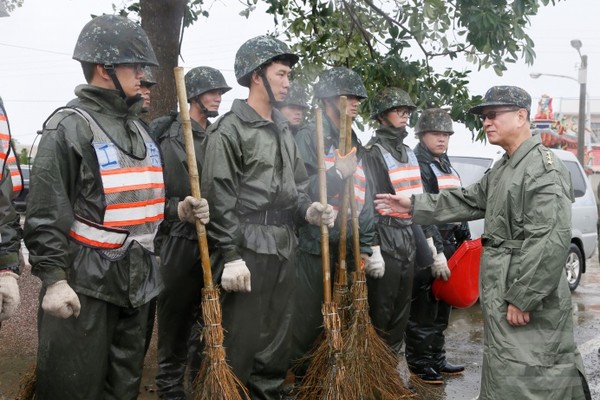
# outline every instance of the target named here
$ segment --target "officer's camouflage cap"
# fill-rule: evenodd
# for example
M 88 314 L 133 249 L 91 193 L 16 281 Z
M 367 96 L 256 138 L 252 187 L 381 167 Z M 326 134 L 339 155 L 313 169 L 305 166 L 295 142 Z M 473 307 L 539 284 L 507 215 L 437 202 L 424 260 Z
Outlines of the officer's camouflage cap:
M 187 99 L 189 101 L 195 97 L 212 90 L 220 90 L 222 94 L 231 90 L 232 88 L 228 86 L 222 73 L 218 70 L 214 68 L 205 66 L 200 66 L 192 69 L 185 74 L 185 80 Z
M 415 133 L 418 135 L 430 132 L 443 132 L 451 135 L 454 133 L 453 128 L 453 122 L 449 114 L 445 110 L 438 108 L 430 108 L 432 109 L 427 109 L 422 112 L 415 126 Z
M 366 90 L 360 77 L 357 73 L 350 69 L 343 67 L 335 67 L 323 72 L 318 76 L 318 80 L 315 85 L 315 91 L 314 96 L 319 99 L 340 96 L 354 96 L 363 99 L 367 97 Z
M 84 26 L 77 40 L 72 58 L 81 62 L 87 62 L 95 64 L 111 65 L 122 64 L 137 64 L 158 66 L 158 62 L 147 35 L 139 25 L 124 17 L 113 15 L 103 15 L 94 18 Z
M 407 92 L 401 89 L 392 87 L 388 87 L 381 90 L 375 94 L 370 104 L 371 110 L 371 118 L 375 119 L 389 110 L 401 107 L 407 107 L 410 111 L 414 111 L 416 107 Z
M 262 65 L 272 61 L 286 61 L 292 66 L 298 61 L 299 57 L 291 51 L 287 45 L 281 41 L 269 35 L 263 35 L 247 40 L 238 50 L 235 57 L 234 70 L 237 81 L 241 86 L 249 87 L 251 74 Z
M 147 66 L 146 65 L 143 69 L 143 71 L 144 75 L 140 81 L 141 85 L 148 87 L 150 87 L 156 84 L 157 82 L 155 78 L 151 67 Z
M 480 114 L 485 107 L 494 106 L 500 106 L 504 105 L 511 106 L 515 106 L 519 108 L 523 108 L 530 111 L 531 105 L 531 97 L 524 89 L 514 86 L 494 86 L 487 91 L 483 99 L 483 103 L 470 109 L 469 112 L 475 114 Z
M 290 84 L 286 98 L 280 103 L 280 107 L 283 106 L 293 106 L 300 107 L 306 109 L 310 108 L 309 101 L 309 97 L 305 88 L 297 83 L 290 83 Z

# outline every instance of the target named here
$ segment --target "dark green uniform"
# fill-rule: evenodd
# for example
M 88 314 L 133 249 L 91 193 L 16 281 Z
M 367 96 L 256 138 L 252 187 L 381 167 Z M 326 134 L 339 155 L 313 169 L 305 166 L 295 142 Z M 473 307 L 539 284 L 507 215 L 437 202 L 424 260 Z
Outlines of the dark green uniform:
M 160 399 L 185 399 L 184 380 L 186 365 L 189 365 L 189 378 L 193 381 L 199 369 L 202 349 L 200 341 L 201 317 L 200 313 L 201 291 L 203 284 L 202 269 L 195 225 L 180 221 L 177 212 L 178 203 L 191 194 L 183 133 L 180 117 L 166 116 L 154 120 L 151 125 L 160 147 L 163 160 L 166 197 L 165 219 L 159 232 L 161 271 L 165 287 L 158 299 L 157 315 L 158 319 L 158 372 L 155 379 Z M 201 144 L 205 137 L 205 131 L 196 121 L 192 120 L 192 130 L 199 171 L 201 171 Z
M 413 299 L 410 316 L 406 333 L 406 347 L 405 351 L 407 362 L 412 369 L 420 370 L 429 367 L 439 372 L 446 364 L 446 359 L 444 347 L 445 342 L 444 331 L 447 329 L 451 306 L 440 300 L 435 299 L 431 291 L 432 284 L 434 280 L 430 269 L 423 269 L 415 279 L 413 290 Z M 442 173 L 452 173 L 450 162 L 446 154 L 441 154 L 438 161 L 429 150 L 420 142 L 413 150 L 419 161 L 424 193 L 439 193 L 438 179 L 432 165 Z M 467 223 L 463 222 L 458 224 L 454 223 L 439 225 L 428 225 L 423 227 L 427 236 L 441 238 L 436 241 L 436 247 L 440 246 L 439 252 L 443 250 L 448 260 L 462 242 L 471 238 Z
M 560 160 L 542 144 L 539 135 L 524 141 L 510 157 L 506 154 L 480 181 L 466 188 L 445 190 L 437 194 L 415 196 L 412 214 L 415 222 L 427 224 L 472 220 L 485 217 L 480 276 L 480 299 L 484 322 L 484 349 L 480 400 L 585 399 L 584 389 L 587 385 L 584 376 L 583 362 L 574 342 L 571 297 L 564 271 L 564 265 L 571 239 L 571 206 L 572 196 L 569 172 Z M 530 314 L 530 322 L 524 326 L 510 326 L 506 319 L 508 303 Z
M 251 293 L 222 293 L 223 328 L 226 332 L 224 344 L 229 362 L 235 373 L 248 388 L 253 398 L 279 399 L 278 387 L 283 383 L 288 366 L 291 334 L 290 326 L 295 285 L 295 255 L 297 239 L 294 233 L 294 222 L 303 221 L 311 202 L 305 192 L 307 181 L 306 171 L 285 118 L 277 110 L 273 110 L 274 122 L 265 120 L 243 100 L 236 99 L 229 112 L 211 125 L 203 149 L 202 191 L 211 206 L 211 221 L 207 226 L 212 246 L 216 249 L 213 259 L 220 259 L 212 264 L 215 281 L 220 282 L 224 262 L 243 259 L 251 273 Z
M 298 360 L 307 354 L 322 331 L 323 319 L 321 308 L 323 301 L 323 290 L 320 227 L 312 225 L 306 225 L 299 228 L 299 242 L 297 262 L 297 275 L 298 283 L 296 291 L 293 331 L 293 342 L 292 361 L 295 365 Z M 318 161 L 316 149 L 316 128 L 313 123 L 302 128 L 295 137 L 298 147 L 309 177 L 308 193 L 313 201 L 319 201 Z M 327 190 L 327 202 L 335 207 L 341 206 L 344 181 L 337 173 L 334 165 L 326 170 Z M 329 229 L 329 244 L 331 260 L 331 276 L 335 277 L 335 268 L 338 262 L 340 237 L 339 222 L 342 216 L 338 215 L 334 228 Z M 339 131 L 325 114 L 323 120 L 324 145 L 326 156 L 332 148 L 337 149 L 339 145 Z M 352 271 L 355 265 L 352 247 L 352 233 L 350 215 L 348 214 L 347 247 L 346 259 L 348 271 Z M 361 224 L 361 253 L 371 255 L 370 240 L 362 236 L 363 224 Z M 352 146 L 356 147 L 359 159 L 363 150 L 354 132 L 352 132 Z M 304 367 L 296 373 L 302 376 Z
M 120 400 L 137 398 L 143 364 L 145 338 L 148 315 L 148 304 L 163 288 L 155 256 L 134 240 L 122 259 L 110 261 L 96 249 L 78 244 L 71 240 L 69 234 L 76 214 L 99 224 L 103 223 L 106 205 L 97 157 L 92 143 L 93 135 L 87 120 L 73 111 L 65 111 L 52 116 L 45 125 L 32 172 L 25 227 L 25 242 L 29 250 L 33 274 L 40 278 L 43 285 L 39 299 L 44 297 L 46 287 L 64 279 L 78 295 L 81 304 L 81 312 L 78 318 L 59 319 L 40 311 L 38 317 L 39 340 L 36 379 L 37 399 L 111 399 Z M 145 145 L 135 123 L 142 105 L 141 100 L 129 107 L 117 91 L 86 85 L 76 87 L 77 99 L 70 102 L 68 106 L 81 108 L 89 113 L 103 130 L 108 133 L 118 147 L 129 153 L 140 154 L 144 152 Z

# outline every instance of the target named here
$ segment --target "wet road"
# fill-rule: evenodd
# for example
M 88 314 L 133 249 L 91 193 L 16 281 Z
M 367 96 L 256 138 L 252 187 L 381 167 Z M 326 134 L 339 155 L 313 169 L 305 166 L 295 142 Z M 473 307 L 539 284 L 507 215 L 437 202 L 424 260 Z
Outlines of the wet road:
M 39 279 L 30 276 L 28 266 L 20 281 L 22 303 L 17 316 L 3 323 L 0 329 L 0 400 L 13 399 L 17 391 L 20 377 L 35 362 L 36 342 L 36 311 L 38 303 Z M 444 385 L 426 388 L 416 399 L 428 400 L 434 398 L 452 400 L 471 400 L 477 396 L 481 369 L 483 329 L 480 307 L 476 305 L 466 310 L 454 310 L 447 333 L 447 352 L 449 361 L 456 363 L 465 363 L 466 369 L 464 375 L 447 378 Z M 573 313 L 576 341 L 582 354 L 593 398 L 600 398 L 600 358 L 597 351 L 600 346 L 600 268 L 596 254 L 588 262 L 588 272 L 582 276 L 580 285 L 573 295 Z M 157 395 L 153 391 L 153 378 L 156 372 L 156 341 L 154 336 L 145 364 L 144 375 L 139 400 L 157 400 Z

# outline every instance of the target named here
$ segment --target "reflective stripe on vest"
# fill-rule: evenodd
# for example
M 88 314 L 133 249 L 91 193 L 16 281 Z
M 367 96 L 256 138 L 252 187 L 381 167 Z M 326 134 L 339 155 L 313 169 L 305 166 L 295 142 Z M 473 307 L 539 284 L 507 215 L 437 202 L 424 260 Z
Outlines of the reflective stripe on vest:
M 423 188 L 418 160 L 415 154 L 410 148 L 406 148 L 408 159 L 408 163 L 403 163 L 395 159 L 391 153 L 387 151 L 384 147 L 377 143 L 375 145 L 380 149 L 387 166 L 390 181 L 394 189 L 396 194 L 401 194 L 405 196 L 409 196 L 423 193 Z M 410 214 L 393 212 L 387 214 L 382 210 L 377 210 L 380 214 L 394 217 L 407 219 L 411 218 Z
M 8 121 L 3 108 L 0 106 L 0 160 L 2 167 L 0 170 L 0 179 L 3 179 L 4 170 L 4 166 L 8 167 L 11 179 L 13 195 L 15 197 L 20 193 L 23 188 L 23 181 L 17 160 L 15 149 L 11 142 L 11 136 Z
M 73 109 L 88 121 L 93 134 L 93 145 L 99 166 L 106 206 L 103 224 L 94 223 L 78 216 L 72 225 L 70 235 L 72 239 L 84 245 L 98 249 L 110 259 L 117 259 L 124 256 L 132 242 L 136 242 L 149 251 L 154 252 L 153 240 L 159 225 L 163 221 L 165 197 L 163 175 L 159 150 L 141 124 L 134 122 L 145 144 L 146 154 L 144 158 L 139 160 L 121 151 L 89 114 L 81 109 Z
M 451 173 L 445 173 L 439 169 L 435 163 L 430 163 L 430 166 L 435 175 L 437 179 L 438 187 L 439 190 L 457 188 L 462 187 L 460 179 L 457 172 L 451 166 Z

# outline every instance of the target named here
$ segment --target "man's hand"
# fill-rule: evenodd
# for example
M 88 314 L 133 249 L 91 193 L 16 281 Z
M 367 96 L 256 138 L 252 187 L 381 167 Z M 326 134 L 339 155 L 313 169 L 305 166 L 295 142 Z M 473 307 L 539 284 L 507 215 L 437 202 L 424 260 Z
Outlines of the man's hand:
M 9 271 L 2 271 L 0 274 L 0 321 L 9 319 L 16 311 L 20 303 L 20 298 L 19 287 L 17 281 L 18 276 L 16 273 Z
M 190 223 L 195 224 L 197 218 L 204 225 L 208 224 L 209 220 L 209 206 L 207 200 L 203 198 L 198 199 L 192 196 L 188 196 L 184 198 L 184 200 L 179 202 L 177 208 L 178 217 L 181 221 Z
M 77 295 L 69 285 L 66 280 L 61 280 L 49 286 L 48 287 L 42 301 L 42 309 L 47 313 L 52 316 L 65 319 L 73 316 L 78 317 L 81 309 L 81 305 Z
M 335 214 L 332 206 L 328 204 L 325 206 L 318 202 L 313 202 L 307 210 L 305 218 L 310 224 L 315 225 L 319 225 L 323 224 L 329 227 L 329 228 L 333 228 L 335 220 Z
M 510 325 L 514 327 L 519 326 L 523 326 L 528 324 L 530 320 L 530 312 L 524 312 L 519 309 L 515 306 L 511 304 L 508 304 L 507 313 L 507 320 Z
M 223 289 L 229 292 L 251 292 L 251 274 L 244 260 L 239 259 L 224 264 L 224 270 L 221 279 L 221 285 Z
M 410 197 L 402 195 L 385 193 L 383 194 L 376 194 L 376 200 L 374 200 L 377 210 L 382 210 L 384 214 L 388 214 L 392 212 L 405 213 L 410 212 L 411 208 L 411 201 Z
M 339 150 L 336 150 L 334 156 L 335 158 L 334 165 L 336 169 L 342 176 L 345 179 L 353 175 L 356 169 L 358 164 L 356 152 L 356 148 L 354 146 L 351 151 L 344 156 L 340 155 Z
M 383 258 L 381 252 L 380 246 L 372 246 L 371 248 L 373 252 L 369 258 L 369 262 L 365 266 L 366 274 L 373 278 L 379 279 L 384 276 L 385 270 L 385 263 Z

